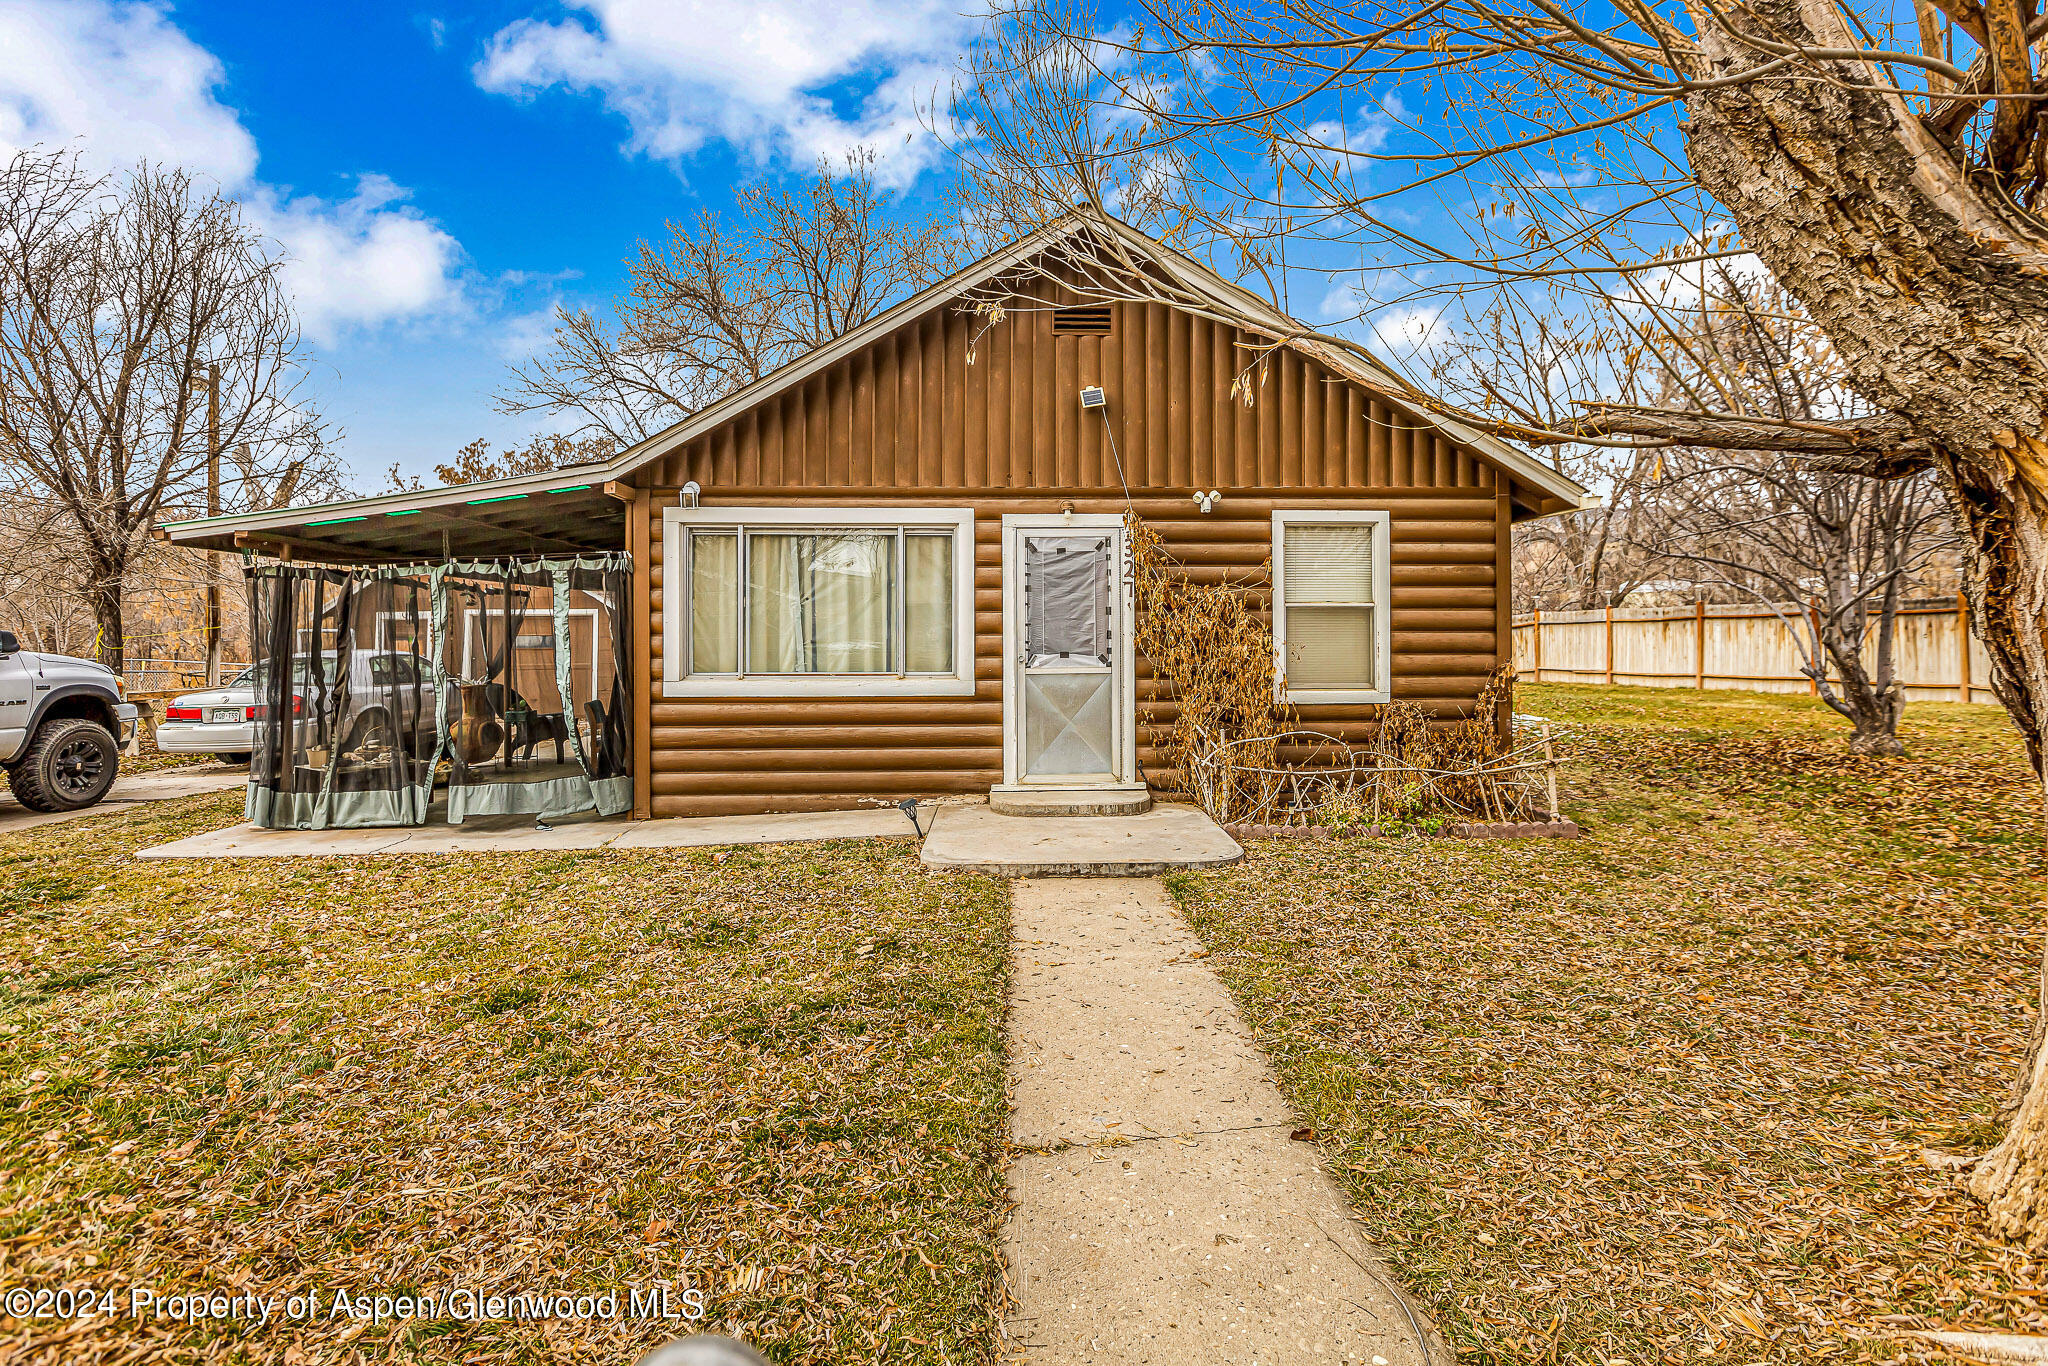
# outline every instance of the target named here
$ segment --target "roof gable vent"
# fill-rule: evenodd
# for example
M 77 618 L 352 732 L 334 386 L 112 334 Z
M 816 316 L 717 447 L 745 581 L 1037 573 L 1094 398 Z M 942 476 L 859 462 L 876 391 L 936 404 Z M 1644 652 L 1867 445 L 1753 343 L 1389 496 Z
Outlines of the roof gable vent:
M 1055 336 L 1070 335 L 1106 335 L 1111 332 L 1112 310 L 1110 304 L 1081 306 L 1059 307 L 1052 310 L 1052 331 Z

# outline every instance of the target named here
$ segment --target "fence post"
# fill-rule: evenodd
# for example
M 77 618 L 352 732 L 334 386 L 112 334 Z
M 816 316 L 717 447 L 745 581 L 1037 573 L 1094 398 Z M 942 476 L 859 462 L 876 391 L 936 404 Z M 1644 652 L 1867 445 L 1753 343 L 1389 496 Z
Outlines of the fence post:
M 1533 630 L 1533 681 L 1540 683 L 1542 679 L 1543 663 L 1543 616 L 1541 608 L 1537 608 L 1534 613 Z
M 1703 691 L 1706 675 L 1705 664 L 1705 650 L 1706 646 L 1704 600 L 1696 597 L 1695 605 L 1694 626 L 1695 660 L 1695 688 Z
M 1811 621 L 1819 671 L 1825 672 L 1825 655 L 1821 649 L 1819 638 L 1821 629 L 1819 612 L 1815 603 L 1809 601 L 1806 611 Z M 1818 673 L 1809 675 L 1809 696 L 1818 696 L 1820 691 Z
M 1614 610 L 1611 601 L 1605 606 L 1605 682 L 1607 686 L 1613 686 L 1615 682 L 1614 659 Z
M 1967 596 L 1959 591 L 1957 595 L 1957 610 L 1956 617 L 1959 657 L 1959 700 L 1965 704 L 1974 701 L 1971 669 L 1970 630 Z

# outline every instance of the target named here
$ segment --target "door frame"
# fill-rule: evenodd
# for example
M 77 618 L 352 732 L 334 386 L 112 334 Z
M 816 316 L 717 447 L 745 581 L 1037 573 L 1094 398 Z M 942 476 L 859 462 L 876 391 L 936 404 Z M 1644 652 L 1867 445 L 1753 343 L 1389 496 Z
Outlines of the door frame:
M 1003 672 L 1004 789 L 1120 789 L 1144 786 L 1138 775 L 1136 756 L 1134 604 L 1128 528 L 1122 515 L 1114 513 L 1003 514 L 1002 520 Z M 1111 782 L 1080 783 L 1059 779 L 1025 779 L 1022 775 L 1023 702 L 1021 672 L 1023 582 L 1021 548 L 1025 533 L 1114 531 L 1116 572 L 1116 619 L 1113 641 L 1112 686 L 1118 697 L 1112 709 L 1111 744 L 1119 772 Z

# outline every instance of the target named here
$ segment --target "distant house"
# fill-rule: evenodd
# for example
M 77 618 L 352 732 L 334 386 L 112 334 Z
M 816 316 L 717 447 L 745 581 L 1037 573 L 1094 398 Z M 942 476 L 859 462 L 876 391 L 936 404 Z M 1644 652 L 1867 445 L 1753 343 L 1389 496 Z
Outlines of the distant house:
M 1274 570 L 1273 619 L 1287 693 L 1307 726 L 1357 734 L 1376 703 L 1405 698 L 1443 715 L 1467 708 L 1509 648 L 1509 530 L 1515 521 L 1579 506 L 1585 490 L 1546 465 L 1400 396 L 1406 389 L 1366 360 L 1301 344 L 1275 352 L 1248 403 L 1232 393 L 1247 335 L 1199 310 L 1072 291 L 1046 263 L 1071 232 L 1133 230 L 1065 222 L 1023 239 L 605 463 L 478 485 L 180 524 L 172 540 L 337 564 L 625 550 L 632 560 L 623 647 L 631 686 L 632 809 L 641 817 L 831 809 L 887 799 L 1047 789 L 1130 794 L 1159 776 L 1138 707 L 1154 686 L 1134 654 L 1122 561 L 1126 509 L 1149 521 L 1188 573 L 1210 579 Z M 1221 313 L 1284 337 L 1300 326 L 1186 257 L 1174 257 L 1177 289 L 1209 292 Z M 1028 278 L 1001 316 L 971 307 Z

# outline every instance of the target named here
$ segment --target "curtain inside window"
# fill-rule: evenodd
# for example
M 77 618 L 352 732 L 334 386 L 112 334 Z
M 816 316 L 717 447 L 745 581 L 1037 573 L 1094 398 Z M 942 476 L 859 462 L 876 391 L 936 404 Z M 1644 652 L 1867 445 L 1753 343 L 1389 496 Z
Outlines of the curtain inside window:
M 891 533 L 752 533 L 748 536 L 748 672 L 775 674 L 850 674 L 891 672 L 895 535 Z
M 1377 686 L 1372 593 L 1372 526 L 1368 524 L 1287 524 L 1284 531 L 1283 560 L 1285 601 L 1286 681 L 1290 690 L 1369 690 Z
M 699 532 L 689 538 L 692 636 L 691 672 L 729 675 L 738 671 L 739 609 L 739 563 L 737 535 Z
M 905 536 L 906 587 L 905 598 L 906 672 L 947 674 L 953 671 L 954 602 L 953 597 L 953 538 L 951 534 L 911 534 Z

